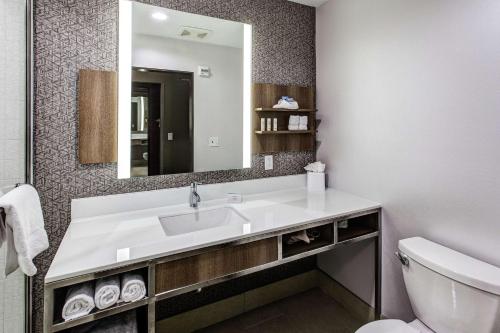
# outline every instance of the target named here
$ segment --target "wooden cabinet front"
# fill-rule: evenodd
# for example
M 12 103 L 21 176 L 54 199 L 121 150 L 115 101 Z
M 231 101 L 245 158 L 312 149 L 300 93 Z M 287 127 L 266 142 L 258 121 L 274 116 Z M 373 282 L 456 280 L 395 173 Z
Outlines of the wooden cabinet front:
M 155 289 L 157 294 L 178 288 L 210 280 L 247 269 L 258 266 L 278 260 L 278 242 L 276 237 L 266 239 L 233 246 L 229 246 L 188 257 L 159 264 L 156 265 Z

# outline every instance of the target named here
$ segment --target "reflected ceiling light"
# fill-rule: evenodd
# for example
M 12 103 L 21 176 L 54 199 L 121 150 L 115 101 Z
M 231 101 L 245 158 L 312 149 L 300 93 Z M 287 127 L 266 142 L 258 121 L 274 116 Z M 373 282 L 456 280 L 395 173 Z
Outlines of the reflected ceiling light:
M 160 12 L 156 12 L 152 14 L 152 17 L 157 20 L 162 21 L 163 21 L 167 20 L 168 16 L 165 14 Z

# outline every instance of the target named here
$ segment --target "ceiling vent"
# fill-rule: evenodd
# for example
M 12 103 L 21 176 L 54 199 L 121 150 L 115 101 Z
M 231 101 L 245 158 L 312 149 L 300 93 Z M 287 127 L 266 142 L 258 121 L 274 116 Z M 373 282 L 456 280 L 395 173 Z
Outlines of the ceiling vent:
M 186 26 L 182 26 L 179 31 L 179 36 L 195 40 L 206 40 L 212 33 L 212 31 L 210 30 L 199 28 Z

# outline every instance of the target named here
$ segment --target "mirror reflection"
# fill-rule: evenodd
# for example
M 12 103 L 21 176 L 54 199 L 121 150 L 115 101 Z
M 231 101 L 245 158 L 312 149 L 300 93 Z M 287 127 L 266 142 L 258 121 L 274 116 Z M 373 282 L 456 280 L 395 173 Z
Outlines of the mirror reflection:
M 127 136 L 119 135 L 119 174 L 120 178 L 234 169 L 250 167 L 251 26 L 241 23 L 187 13 L 130 1 L 129 16 L 121 4 L 120 13 L 120 96 L 119 131 L 128 131 Z M 130 20 L 129 35 L 124 37 L 125 21 L 128 16 Z M 124 96 L 124 85 L 130 87 L 128 96 Z M 130 43 L 130 53 L 124 46 Z M 123 103 L 126 97 L 130 103 Z

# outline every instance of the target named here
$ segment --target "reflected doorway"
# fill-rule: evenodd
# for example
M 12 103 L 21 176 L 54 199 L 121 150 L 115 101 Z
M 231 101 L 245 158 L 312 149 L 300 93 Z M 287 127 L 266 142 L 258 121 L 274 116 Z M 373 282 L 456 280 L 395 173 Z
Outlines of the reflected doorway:
M 194 172 L 193 171 L 193 72 L 168 71 L 140 68 L 133 68 L 132 74 L 131 143 L 131 177 Z

